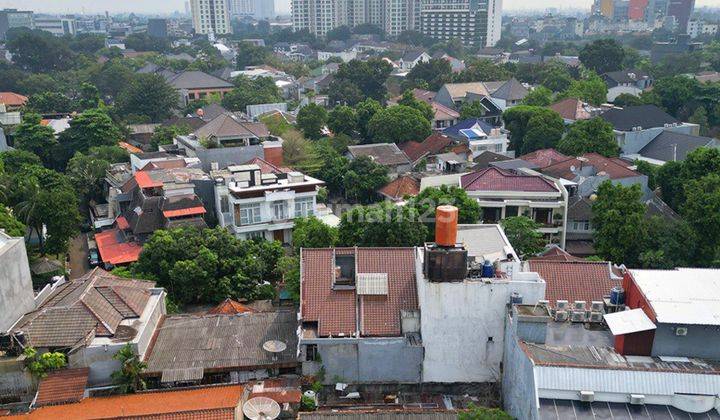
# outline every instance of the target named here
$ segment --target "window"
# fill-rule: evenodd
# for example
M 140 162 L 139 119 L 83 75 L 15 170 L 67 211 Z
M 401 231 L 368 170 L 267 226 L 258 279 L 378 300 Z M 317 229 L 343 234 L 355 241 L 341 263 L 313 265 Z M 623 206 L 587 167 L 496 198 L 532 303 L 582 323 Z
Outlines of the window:
M 229 211 L 229 201 L 228 196 L 223 196 L 222 195 L 220 205 L 222 214 L 223 213 L 228 213 Z
M 288 218 L 287 206 L 285 202 L 283 201 L 278 201 L 272 203 L 274 218 L 276 220 L 284 220 Z
M 299 198 L 295 200 L 295 217 L 303 217 L 312 216 L 314 211 L 313 210 L 314 197 L 306 197 L 304 198 Z
M 263 231 L 253 231 L 255 232 L 250 232 L 246 234 L 246 239 L 250 240 L 255 239 L 265 239 L 265 236 Z
M 241 205 L 239 210 L 240 214 L 240 225 L 248 225 L 258 223 L 260 223 L 261 219 L 260 212 L 260 204 L 251 204 L 249 205 Z
M 317 361 L 318 356 L 318 352 L 317 345 L 315 344 L 310 344 L 306 346 L 306 356 L 305 360 L 308 361 Z

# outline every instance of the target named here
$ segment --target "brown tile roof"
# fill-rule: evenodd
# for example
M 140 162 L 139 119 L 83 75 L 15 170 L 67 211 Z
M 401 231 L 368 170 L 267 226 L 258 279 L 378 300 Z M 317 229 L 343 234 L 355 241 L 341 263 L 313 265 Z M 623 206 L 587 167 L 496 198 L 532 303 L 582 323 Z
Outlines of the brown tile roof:
M 402 175 L 389 183 L 380 189 L 379 193 L 392 200 L 397 201 L 402 200 L 405 196 L 409 196 L 413 197 L 418 195 L 420 192 L 420 181 L 416 178 L 410 175 Z
M 581 258 L 573 256 L 557 246 L 553 246 L 542 253 L 538 256 L 530 259 L 532 261 L 585 261 Z
M 254 158 L 244 163 L 244 165 L 250 165 L 254 164 L 259 166 L 262 174 L 279 174 L 292 172 L 292 169 L 275 165 L 262 158 L 258 157 L 254 157 Z
M 460 186 L 467 191 L 511 191 L 534 192 L 558 192 L 557 187 L 550 181 L 541 176 L 535 175 L 527 175 L 491 167 L 480 171 L 464 175 L 460 179 Z
M 432 102 L 431 106 L 432 106 L 434 112 L 434 116 L 435 120 L 451 120 L 455 119 L 455 120 L 460 118 L 460 113 L 448 107 L 437 102 Z
M 48 376 L 40 381 L 34 406 L 38 407 L 65 403 L 76 402 L 82 400 L 88 380 L 89 368 L 78 368 L 74 369 L 66 369 L 50 372 Z
M 206 313 L 211 314 L 216 314 L 233 315 L 248 312 L 255 312 L 255 310 L 229 298 L 227 298 L 217 306 L 211 309 Z
M 554 149 L 540 149 L 527 154 L 523 155 L 517 158 L 534 164 L 539 168 L 543 168 L 565 160 L 570 159 L 570 156 L 565 155 L 561 153 Z
M 589 302 L 594 301 L 601 301 L 604 296 L 609 295 L 611 288 L 622 285 L 622 278 L 614 279 L 611 273 L 610 263 L 606 262 L 572 261 L 552 261 L 532 259 L 529 263 L 530 270 L 538 273 L 546 282 L 546 298 L 553 304 L 558 300 L 567 300 L 571 303 L 576 300 Z
M 563 161 L 541 168 L 541 172 L 557 178 L 563 178 L 569 180 L 573 180 L 577 175 L 571 170 L 573 166 L 578 170 L 585 166 L 591 166 L 595 168 L 596 173 L 605 172 L 610 179 L 620 179 L 640 176 L 641 174 L 628 168 L 626 165 L 620 164 L 614 160 L 595 153 L 587 153 L 579 158 L 569 158 Z
M 197 130 L 193 133 L 199 138 L 209 138 L 213 137 L 224 138 L 264 138 L 269 136 L 269 132 L 265 124 L 252 122 L 243 121 L 233 114 L 229 113 L 223 113 L 212 120 Z
M 584 103 L 578 99 L 572 98 L 568 98 L 549 106 L 549 108 L 561 115 L 562 119 L 575 121 L 579 120 L 590 119 L 592 115 L 584 109 Z
M 8 106 L 22 106 L 28 101 L 28 97 L 12 92 L 0 92 L 0 103 L 4 104 Z
M 401 336 L 400 310 L 418 310 L 418 300 L 415 279 L 414 248 L 337 248 L 335 249 L 303 249 L 301 261 L 302 266 L 301 293 L 301 315 L 304 322 L 318 322 L 318 335 L 323 336 L 344 334 L 349 336 L 359 329 L 362 336 Z M 341 255 L 354 254 L 358 273 L 388 273 L 388 295 L 361 295 L 360 320 L 356 320 L 357 304 L 356 290 L 333 290 L 333 274 L 334 254 Z
M 452 144 L 452 140 L 448 137 L 438 133 L 434 133 L 421 142 L 410 141 L 401 145 L 401 150 L 409 157 L 411 161 L 415 162 L 426 156 L 438 154 L 439 153 Z
M 412 162 L 404 152 L 394 143 L 376 143 L 378 144 L 373 144 L 349 146 L 348 149 L 349 153 L 355 158 L 363 156 L 369 156 L 378 164 L 386 166 L 391 166 L 411 164 Z
M 140 317 L 145 306 L 151 295 L 150 289 L 154 287 L 156 283 L 120 278 L 97 268 L 81 278 L 70 281 L 58 287 L 54 293 L 36 310 L 25 315 L 17 324 L 14 330 L 24 332 L 31 346 L 53 348 L 72 347 L 86 339 L 96 336 L 113 336 L 122 319 Z
M 27 414 L 11 416 L 7 419 L 25 419 L 29 420 L 42 419 L 67 420 L 102 419 L 144 419 L 203 420 L 235 420 L 235 409 L 241 404 L 244 386 L 240 385 L 231 385 L 183 390 L 148 392 L 117 396 L 87 398 L 78 403 L 43 407 L 37 409 Z

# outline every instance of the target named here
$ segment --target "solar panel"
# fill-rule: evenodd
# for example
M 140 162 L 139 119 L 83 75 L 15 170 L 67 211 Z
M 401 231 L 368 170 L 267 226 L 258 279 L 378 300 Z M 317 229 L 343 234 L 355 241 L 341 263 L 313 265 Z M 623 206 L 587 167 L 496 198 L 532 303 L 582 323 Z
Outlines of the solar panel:
M 388 295 L 388 277 L 387 273 L 358 273 L 357 278 L 357 295 Z

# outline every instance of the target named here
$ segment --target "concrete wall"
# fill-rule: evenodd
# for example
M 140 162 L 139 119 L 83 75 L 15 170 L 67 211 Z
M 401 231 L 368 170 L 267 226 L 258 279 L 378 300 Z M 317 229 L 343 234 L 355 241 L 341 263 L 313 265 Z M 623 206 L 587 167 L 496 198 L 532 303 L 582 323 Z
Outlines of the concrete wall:
M 670 324 L 658 323 L 652 348 L 652 356 L 671 356 L 712 359 L 720 359 L 720 331 L 717 326 L 687 325 Z M 678 327 L 683 327 L 687 328 L 687 335 L 683 336 L 677 336 L 674 330 Z
M 30 401 L 34 395 L 34 384 L 30 373 L 25 368 L 24 362 L 18 358 L 8 357 L 0 357 L 0 400 L 9 399 L 19 399 L 23 401 Z
M 23 238 L 12 238 L 0 232 L 0 332 L 5 332 L 24 314 L 35 309 L 35 304 L 30 270 L 25 245 Z
M 505 315 L 511 294 L 515 292 L 522 294 L 525 303 L 535 303 L 545 296 L 545 281 L 486 282 L 482 280 L 456 283 L 431 283 L 426 281 L 421 270 L 422 264 L 416 264 L 419 302 L 421 310 L 421 333 L 425 351 L 423 367 L 423 382 L 490 382 L 499 381 L 501 377 L 500 366 L 503 356 L 505 321 Z
M 421 379 L 421 372 L 423 361 L 423 347 L 409 345 L 404 337 L 388 337 L 390 338 L 328 339 L 304 340 L 302 344 L 317 344 L 322 366 L 325 370 L 325 384 L 332 384 L 338 381 L 350 383 L 419 383 Z
M 513 325 L 513 320 L 509 315 L 506 319 L 507 326 L 505 337 L 505 348 L 503 362 L 502 390 L 503 402 L 503 407 L 506 412 L 515 418 L 532 420 L 539 419 L 538 402 L 534 380 L 533 365 L 531 361 L 519 346 Z

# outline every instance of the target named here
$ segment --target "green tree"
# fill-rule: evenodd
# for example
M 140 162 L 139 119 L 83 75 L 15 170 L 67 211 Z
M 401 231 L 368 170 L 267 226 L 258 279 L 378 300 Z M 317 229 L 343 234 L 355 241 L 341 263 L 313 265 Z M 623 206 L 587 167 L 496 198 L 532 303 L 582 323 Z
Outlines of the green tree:
M 553 100 L 553 94 L 551 90 L 543 86 L 539 86 L 534 89 L 523 99 L 522 104 L 532 106 L 541 106 L 543 107 L 551 105 Z
M 104 109 L 97 108 L 85 111 L 73 118 L 70 122 L 70 127 L 59 135 L 60 146 L 63 148 L 63 155 L 58 158 L 63 160 L 63 165 L 76 152 L 86 153 L 91 147 L 115 145 L 122 139 L 122 134 L 118 128 Z
M 623 93 L 618 95 L 613 102 L 614 105 L 621 107 L 638 106 L 643 104 L 643 100 L 639 97 L 628 93 Z
M 78 152 L 69 160 L 66 172 L 79 196 L 83 198 L 83 202 L 88 202 L 91 200 L 100 200 L 104 194 L 104 181 L 106 172 L 111 163 L 106 160 Z
M 116 163 L 129 162 L 129 153 L 124 149 L 118 146 L 112 145 L 114 146 L 101 146 L 91 147 L 88 153 L 88 156 L 107 161 L 110 163 Z
M 344 185 L 344 179 L 350 162 L 347 158 L 343 156 L 334 148 L 329 144 L 321 142 L 316 142 L 313 147 L 321 163 L 317 169 L 310 173 L 314 176 L 325 181 L 327 187 L 330 193 L 335 196 L 341 196 L 345 194 Z
M 512 77 L 511 73 L 504 67 L 493 62 L 487 59 L 474 59 L 468 61 L 465 70 L 455 76 L 454 81 L 457 83 L 484 81 L 498 81 L 507 80 Z
M 523 216 L 511 217 L 501 220 L 501 224 L 509 241 L 520 257 L 524 259 L 539 253 L 544 249 L 545 242 L 542 234 L 537 230 L 542 226 L 530 218 Z
M 427 103 L 423 101 L 416 99 L 412 91 L 413 90 L 406 90 L 401 98 L 398 102 L 398 105 L 408 106 L 417 110 L 421 112 L 426 119 L 431 122 L 434 120 L 434 111 L 432 107 Z
M 430 136 L 432 132 L 430 123 L 421 112 L 414 108 L 401 105 L 397 105 L 383 109 L 375 114 L 370 120 L 368 124 L 368 133 L 373 142 L 378 143 L 403 143 L 412 140 L 421 141 Z
M 707 112 L 703 106 L 699 106 L 695 111 L 688 119 L 688 123 L 698 124 L 700 127 L 700 135 L 707 135 L 710 126 Z
M 4 205 L 0 204 L 0 229 L 4 230 L 6 234 L 12 237 L 24 237 L 26 232 L 26 226 L 15 218 L 10 212 Z
M 126 343 L 112 358 L 120 362 L 120 369 L 111 374 L 114 384 L 118 386 L 121 393 L 133 393 L 147 389 L 147 385 L 142 375 L 147 366 L 136 353 L 131 343 Z
M 641 202 L 642 192 L 638 183 L 629 187 L 614 184 L 610 181 L 606 181 L 598 187 L 597 198 L 592 206 L 592 223 L 595 230 L 594 235 L 595 249 L 599 255 L 609 261 L 630 266 L 638 266 L 640 254 L 645 251 L 645 241 L 647 237 L 647 227 L 644 222 L 645 214 L 645 205 Z
M 563 135 L 564 129 L 564 122 L 561 116 L 556 112 L 547 108 L 542 108 L 529 119 L 521 150 L 523 154 L 529 153 L 533 151 L 541 149 L 554 148 Z
M 346 198 L 352 202 L 367 204 L 376 201 L 377 197 L 377 190 L 389 182 L 387 167 L 381 165 L 375 162 L 367 156 L 361 156 L 350 161 L 343 176 L 343 181 Z
M 683 216 L 697 233 L 697 262 L 704 266 L 711 265 L 715 266 L 720 264 L 720 173 L 715 172 L 698 179 L 691 179 L 684 187 L 686 200 L 680 211 Z
M 301 129 L 306 138 L 316 140 L 322 138 L 322 130 L 327 122 L 328 116 L 327 112 L 324 107 L 321 106 L 314 103 L 310 103 L 299 110 L 297 117 L 297 127 Z
M 25 108 L 28 111 L 47 114 L 52 113 L 70 112 L 74 110 L 74 106 L 70 97 L 60 92 L 45 92 L 41 93 L 33 94 L 28 98 Z
M 538 74 L 538 78 L 537 82 L 554 92 L 562 92 L 568 89 L 572 83 L 573 79 L 565 65 L 554 61 L 552 61 L 542 67 Z
M 67 360 L 65 354 L 58 352 L 47 352 L 39 354 L 35 348 L 31 347 L 24 348 L 25 363 L 34 378 L 39 379 L 45 378 L 50 371 L 61 369 L 67 365 Z
M 357 115 L 357 122 L 358 130 L 362 139 L 368 141 L 372 140 L 369 133 L 369 124 L 371 119 L 378 113 L 384 109 L 379 102 L 372 99 L 366 99 L 365 101 L 358 103 L 356 107 L 355 107 Z
M 366 61 L 353 60 L 348 63 L 344 63 L 340 65 L 339 69 L 329 87 L 330 103 L 335 104 L 343 104 L 353 106 L 367 98 L 371 98 L 380 101 L 384 101 L 387 91 L 385 83 L 392 71 L 392 66 L 385 61 L 379 58 L 372 58 Z
M 660 166 L 655 165 L 643 160 L 635 160 L 634 164 L 635 164 L 637 171 L 647 176 L 648 178 L 648 186 L 651 190 L 655 190 L 657 187 L 657 176 Z
M 168 126 L 160 126 L 156 127 L 150 141 L 153 148 L 156 149 L 161 145 L 172 144 L 174 140 L 177 136 L 190 134 L 191 130 L 189 126 L 185 125 L 172 125 Z
M 487 110 L 480 101 L 474 101 L 472 102 L 467 102 L 462 105 L 460 111 L 460 120 L 472 119 L 477 118 L 481 118 L 487 114 Z
M 588 44 L 580 51 L 579 58 L 584 67 L 594 71 L 599 74 L 620 70 L 624 60 L 626 52 L 620 43 L 612 39 L 601 39 Z
M 347 25 L 343 25 L 332 29 L 327 32 L 325 38 L 326 42 L 335 41 L 335 40 L 342 41 L 346 41 L 350 39 L 352 35 L 352 30 Z
M 662 78 L 656 81 L 653 88 L 653 95 L 658 98 L 662 107 L 670 114 L 677 117 L 679 110 L 694 98 L 698 82 L 693 78 L 686 77 L 682 75 L 677 76 Z
M 295 219 L 295 224 L 293 228 L 293 244 L 297 252 L 301 248 L 326 248 L 335 246 L 337 242 L 338 232 L 336 228 L 329 226 L 314 216 Z
M 169 230 L 158 230 L 147 240 L 137 263 L 133 266 L 133 270 L 147 278 L 155 279 L 159 287 L 164 287 L 173 301 L 181 305 L 191 303 L 214 303 L 227 297 L 240 300 L 251 300 L 272 298 L 274 294 L 272 287 L 265 286 L 265 281 L 273 282 L 279 280 L 280 273 L 277 268 L 277 263 L 284 253 L 282 246 L 278 241 L 240 241 L 225 229 L 201 229 L 189 227 Z
M 117 108 L 120 113 L 125 116 L 136 116 L 147 117 L 153 122 L 160 122 L 172 116 L 173 112 L 178 106 L 178 93 L 162 76 L 155 74 L 137 74 L 128 85 L 120 94 L 117 101 Z
M 547 108 L 522 105 L 510 108 L 504 112 L 502 117 L 506 127 L 511 133 L 510 143 L 511 149 L 524 153 L 523 148 L 526 141 L 526 137 L 530 129 L 538 126 L 539 122 L 545 121 L 556 128 L 558 120 L 563 124 L 562 116 Z M 553 133 L 553 138 L 547 141 L 553 145 L 560 137 L 563 132 L 558 133 Z M 534 116 L 539 116 L 532 127 L 530 125 L 530 121 Z
M 481 214 L 481 208 L 476 200 L 468 196 L 464 189 L 454 186 L 443 185 L 439 187 L 432 187 L 422 190 L 419 195 L 410 199 L 405 205 L 414 207 L 419 215 L 424 218 L 423 222 L 427 224 L 429 236 L 427 240 L 432 240 L 434 235 L 435 229 L 434 217 L 437 206 L 448 204 L 457 207 L 459 211 L 458 222 L 465 224 L 474 224 L 479 221 Z
M 161 53 L 170 50 L 170 44 L 168 39 L 150 36 L 147 32 L 139 32 L 137 33 L 133 33 L 127 36 L 125 40 L 126 47 L 138 51 L 153 51 Z
M 615 157 L 619 155 L 619 148 L 617 144 L 612 125 L 599 117 L 596 117 L 589 120 L 581 120 L 574 123 L 570 126 L 567 133 L 557 144 L 558 151 L 569 156 L 580 156 L 586 153 L 598 153 L 607 157 Z
M 434 58 L 426 62 L 419 62 L 406 76 L 406 81 L 407 87 L 412 88 L 418 87 L 424 84 L 429 89 L 433 91 L 439 90 L 443 85 L 452 81 L 452 69 L 449 61 L 442 58 Z
M 513 417 L 508 414 L 502 410 L 498 408 L 492 408 L 480 407 L 470 404 L 468 411 L 460 412 L 458 414 L 458 420 L 513 420 Z
M 15 145 L 18 149 L 30 152 L 40 157 L 44 165 L 48 166 L 52 166 L 53 162 L 53 155 L 58 143 L 54 131 L 51 127 L 41 125 L 41 117 L 37 114 L 28 113 L 23 116 L 22 122 L 18 127 L 15 133 Z
M 398 206 L 388 202 L 383 202 L 377 205 L 369 206 L 358 206 L 343 214 L 339 228 L 339 243 L 345 246 L 390 247 L 419 246 L 423 244 L 428 234 L 428 229 L 420 220 L 416 210 L 412 207 Z
M 311 173 L 317 170 L 322 163 L 320 161 L 311 142 L 304 138 L 302 134 L 295 129 L 291 129 L 285 133 L 283 140 L 283 161 L 285 165 L 305 173 Z
M 24 69 L 37 73 L 66 70 L 72 67 L 75 55 L 62 40 L 45 31 L 39 30 L 31 30 L 24 28 L 15 28 L 8 31 L 6 46 L 9 52 L 12 54 L 14 63 Z
M 601 105 L 607 101 L 608 88 L 604 81 L 598 76 L 593 74 L 586 79 L 572 81 L 570 86 L 561 96 L 568 98 L 576 98 L 597 106 Z
M 5 173 L 10 174 L 17 174 L 24 168 L 28 166 L 42 166 L 42 160 L 36 155 L 34 153 L 23 150 L 11 150 L 0 153 L 0 159 L 3 163 Z
M 245 70 L 247 66 L 258 66 L 266 63 L 271 53 L 264 47 L 255 45 L 249 42 L 241 41 L 237 46 L 237 61 L 236 65 L 238 70 Z
M 327 124 L 329 129 L 335 134 L 344 134 L 348 136 L 353 136 L 357 129 L 358 121 L 357 114 L 354 108 L 345 105 L 341 105 L 334 108 L 329 114 Z
M 135 77 L 134 70 L 125 62 L 121 60 L 115 59 L 107 62 L 91 76 L 91 81 L 98 89 L 102 95 L 117 98 L 122 91 L 132 82 Z
M 222 100 L 222 104 L 227 110 L 246 112 L 247 105 L 253 105 L 267 103 L 277 103 L 282 101 L 279 90 L 272 79 L 267 77 L 259 77 L 252 80 L 243 76 L 239 76 L 234 79 L 235 88 L 230 92 L 225 94 Z

